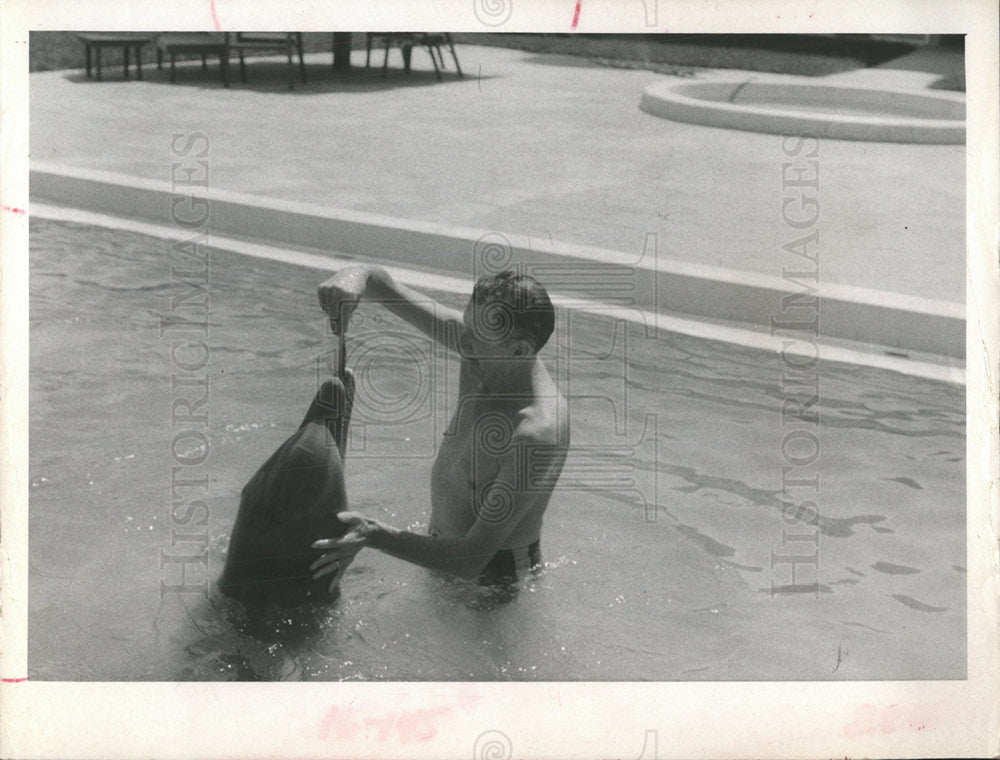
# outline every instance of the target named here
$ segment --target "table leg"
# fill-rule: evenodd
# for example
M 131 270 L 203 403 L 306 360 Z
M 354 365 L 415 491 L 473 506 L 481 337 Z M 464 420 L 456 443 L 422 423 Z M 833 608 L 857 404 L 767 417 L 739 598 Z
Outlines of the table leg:
M 127 45 L 123 45 L 123 62 L 124 78 L 128 80 L 129 76 L 130 50 L 129 45 L 125 44 Z
M 351 59 L 352 35 L 349 31 L 348 33 L 341 32 L 337 33 L 333 33 L 333 68 L 337 71 L 349 71 L 351 67 Z

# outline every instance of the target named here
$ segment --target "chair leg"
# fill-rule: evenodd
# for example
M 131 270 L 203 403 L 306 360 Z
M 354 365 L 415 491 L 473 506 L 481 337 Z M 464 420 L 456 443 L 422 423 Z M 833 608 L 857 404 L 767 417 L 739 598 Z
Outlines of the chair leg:
M 97 81 L 102 81 L 101 49 L 100 45 L 95 46 L 96 70 L 96 77 Z
M 306 69 L 304 61 L 304 53 L 301 33 L 297 33 L 296 41 L 300 67 L 300 72 L 302 83 L 305 84 L 306 80 Z
M 220 54 L 220 66 L 224 89 L 230 87 L 228 67 L 228 52 L 224 53 Z
M 92 76 L 92 47 L 89 43 L 85 45 L 86 69 L 86 77 L 89 78 Z
M 457 55 L 450 34 L 446 32 L 445 37 L 446 41 L 449 46 L 451 54 L 453 58 L 459 78 L 463 76 L 457 57 Z
M 241 82 L 245 84 L 247 82 L 244 52 L 241 50 L 239 54 L 240 74 L 241 78 Z
M 390 45 L 390 41 L 387 37 L 384 44 L 385 49 L 385 53 L 383 65 L 382 74 L 383 78 L 387 76 L 388 61 Z
M 428 44 L 427 47 L 431 57 L 437 79 L 440 81 L 442 80 L 442 76 L 441 71 L 438 65 L 437 59 L 432 45 Z
M 169 54 L 170 58 L 170 83 L 176 83 L 176 68 L 175 61 L 176 55 L 172 50 Z
M 288 72 L 289 80 L 289 90 L 294 89 L 294 57 L 293 48 L 290 44 L 287 49 Z
M 141 46 L 136 46 L 135 54 L 136 58 L 136 75 L 138 80 L 143 80 L 142 65 L 142 51 Z
M 156 55 L 157 69 L 162 71 L 163 58 L 162 54 L 162 50 L 158 47 L 156 50 Z
M 207 71 L 207 55 L 203 53 L 201 56 L 202 64 L 202 69 L 203 71 Z
M 370 60 L 373 37 L 372 33 L 366 33 L 366 59 L 365 68 L 370 68 Z
M 128 80 L 129 76 L 130 50 L 128 45 L 123 45 L 123 68 L 124 78 Z

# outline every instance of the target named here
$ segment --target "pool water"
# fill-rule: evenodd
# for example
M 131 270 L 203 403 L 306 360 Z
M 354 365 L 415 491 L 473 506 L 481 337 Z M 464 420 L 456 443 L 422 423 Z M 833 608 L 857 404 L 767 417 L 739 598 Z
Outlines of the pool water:
M 331 607 L 253 614 L 215 591 L 243 483 L 297 425 L 323 376 L 332 342 L 314 294 L 322 272 L 209 249 L 207 288 L 197 287 L 205 265 L 168 242 L 137 234 L 34 219 L 30 228 L 30 518 L 29 677 L 34 680 L 550 680 L 951 679 L 965 676 L 965 388 L 879 370 L 820 362 L 816 378 L 818 423 L 781 422 L 786 399 L 781 358 L 758 351 L 619 324 L 604 316 L 564 312 L 545 357 L 571 401 L 574 449 L 548 511 L 542 541 L 545 569 L 507 600 L 370 550 L 359 555 L 344 580 L 342 598 Z M 458 364 L 378 307 L 365 305 L 351 327 L 348 361 L 360 378 L 346 466 L 350 507 L 400 527 L 426 530 L 431 459 L 455 401 Z M 813 512 L 790 509 L 782 492 L 783 467 L 810 457 L 806 433 L 788 442 L 795 425 L 815 435 L 815 460 L 792 474 L 817 476 Z M 775 556 L 816 554 L 793 578 Z M 464 306 L 460 296 L 434 294 L 450 306 Z M 788 544 L 790 534 L 816 537 Z

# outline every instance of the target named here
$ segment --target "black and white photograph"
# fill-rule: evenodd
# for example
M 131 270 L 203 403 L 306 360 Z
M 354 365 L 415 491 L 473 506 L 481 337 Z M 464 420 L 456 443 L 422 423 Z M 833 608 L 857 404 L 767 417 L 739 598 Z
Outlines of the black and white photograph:
M 821 733 L 831 744 L 740 744 L 735 735 L 685 739 L 683 756 L 792 756 L 899 752 L 928 756 L 996 751 L 996 727 L 941 724 L 957 703 L 981 717 L 995 698 L 995 574 L 982 547 L 996 545 L 995 502 L 997 403 L 996 306 L 997 238 L 974 156 L 996 162 L 996 147 L 970 138 L 974 61 L 996 59 L 995 38 L 974 59 L 968 19 L 997 17 L 974 2 L 956 3 L 955 22 L 837 24 L 822 3 L 747 27 L 672 21 L 674 7 L 651 0 L 622 5 L 623 30 L 582 0 L 560 4 L 561 26 L 525 27 L 518 0 L 470 0 L 426 32 L 374 12 L 256 19 L 222 1 L 200 4 L 199 18 L 86 13 L 66 26 L 28 22 L 23 47 L 26 153 L 15 162 L 25 181 L 3 195 L 5 236 L 18 226 L 23 250 L 4 247 L 25 289 L 5 304 L 4 366 L 11 372 L 11 327 L 23 326 L 20 377 L 24 416 L 9 417 L 5 435 L 25 448 L 3 464 L 19 515 L 5 509 L 7 611 L 16 604 L 24 651 L 3 660 L 4 700 L 32 687 L 84 702 L 87 683 L 143 688 L 128 711 L 169 692 L 158 727 L 133 745 L 86 733 L 43 756 L 137 756 L 219 703 L 265 737 L 238 751 L 258 756 L 442 757 L 678 756 L 681 746 L 649 689 L 660 688 L 711 723 L 713 694 L 779 687 L 841 697 Z M 216 756 L 230 745 L 186 738 L 191 748 L 156 745 L 161 757 Z M 561 717 L 563 731 L 514 718 L 534 700 Z M 771 721 L 764 698 L 741 711 L 757 733 Z M 255 694 L 305 699 L 254 716 Z M 266 732 L 281 713 L 298 726 L 283 743 Z M 34 757 L 24 736 L 3 756 Z M 802 715 L 821 722 L 823 711 L 805 700 Z M 11 527 L 23 532 L 23 547 L 10 550 Z

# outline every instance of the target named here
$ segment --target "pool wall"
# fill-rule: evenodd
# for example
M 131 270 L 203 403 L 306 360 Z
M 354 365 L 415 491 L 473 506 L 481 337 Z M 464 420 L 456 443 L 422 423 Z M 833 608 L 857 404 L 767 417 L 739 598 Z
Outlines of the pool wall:
M 556 285 L 561 294 L 634 308 L 741 324 L 761 332 L 774 331 L 774 319 L 784 299 L 803 296 L 805 286 L 775 277 L 671 260 L 659 255 L 657 235 L 647 235 L 641 255 L 479 230 L 433 224 L 344 209 L 271 199 L 209 188 L 203 195 L 210 203 L 212 233 L 254 239 L 454 273 L 471 278 L 485 256 L 491 265 L 518 266 Z M 818 284 L 807 295 L 816 298 L 822 317 L 816 324 L 817 337 L 954 360 L 965 359 L 965 305 L 844 285 Z M 169 183 L 33 161 L 30 173 L 31 199 L 120 217 L 176 225 L 171 216 L 181 197 Z

